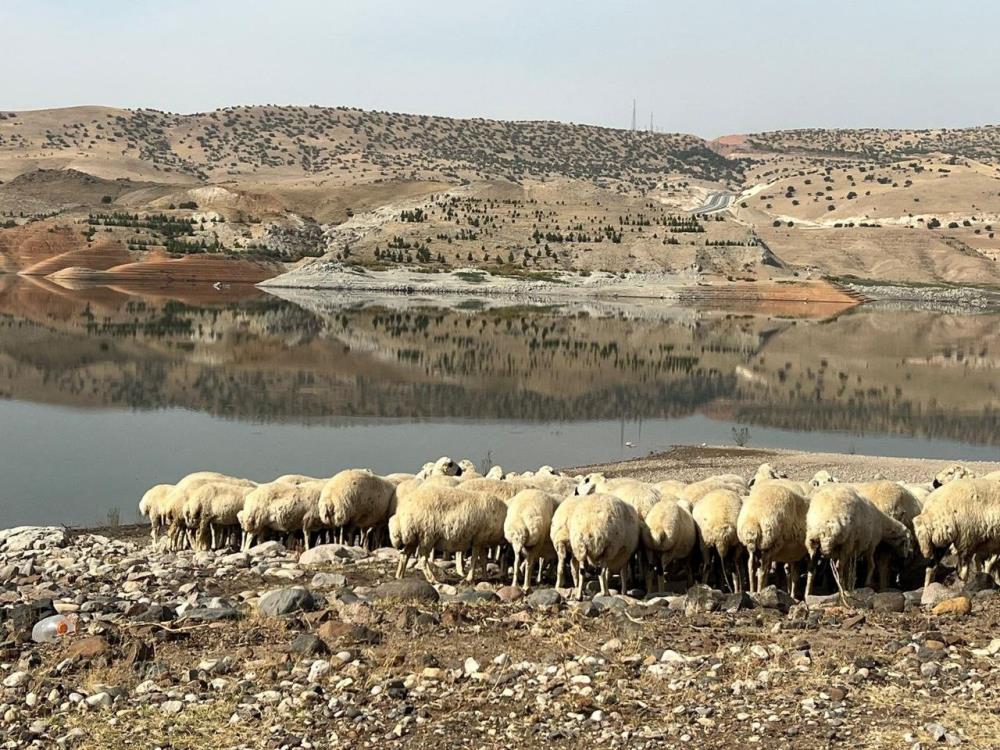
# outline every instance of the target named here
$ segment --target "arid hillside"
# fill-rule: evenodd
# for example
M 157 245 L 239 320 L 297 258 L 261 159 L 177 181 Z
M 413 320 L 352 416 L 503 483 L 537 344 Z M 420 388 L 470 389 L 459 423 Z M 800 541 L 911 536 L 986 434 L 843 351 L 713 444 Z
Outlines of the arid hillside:
M 315 258 L 380 271 L 442 271 L 470 267 L 510 276 L 570 273 L 656 274 L 660 283 L 680 288 L 741 282 L 851 277 L 871 281 L 1000 287 L 1000 166 L 996 157 L 999 127 L 917 131 L 865 130 L 812 130 L 729 136 L 710 143 L 695 136 L 631 131 L 561 123 L 470 120 L 336 108 L 261 106 L 187 115 L 95 107 L 0 113 L 0 271 L 74 280 L 117 281 L 154 278 L 232 282 L 256 281 L 293 271 Z

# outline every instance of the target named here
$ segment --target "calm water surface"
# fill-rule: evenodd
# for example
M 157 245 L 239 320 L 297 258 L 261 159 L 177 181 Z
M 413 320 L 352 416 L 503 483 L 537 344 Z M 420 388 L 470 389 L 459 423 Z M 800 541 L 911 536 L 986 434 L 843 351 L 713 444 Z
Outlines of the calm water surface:
M 378 471 L 414 470 L 425 460 L 445 454 L 522 470 L 544 463 L 567 465 L 641 455 L 682 443 L 731 443 L 738 439 L 751 446 L 968 459 L 1000 458 L 1000 315 L 871 310 L 714 311 L 656 307 L 495 307 L 472 300 L 457 301 L 457 309 L 422 300 L 349 300 L 332 295 L 298 295 L 292 302 L 252 290 L 192 290 L 164 292 L 100 288 L 69 290 L 41 281 L 0 277 L 0 527 L 24 523 L 100 524 L 117 507 L 128 521 L 144 488 L 198 469 L 215 469 L 262 481 L 287 472 L 328 475 L 346 466 L 369 466 Z

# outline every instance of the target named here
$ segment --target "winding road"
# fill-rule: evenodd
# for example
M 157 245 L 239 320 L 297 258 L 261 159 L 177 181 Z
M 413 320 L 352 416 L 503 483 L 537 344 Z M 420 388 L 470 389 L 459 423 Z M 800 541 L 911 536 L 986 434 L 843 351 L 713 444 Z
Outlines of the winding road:
M 707 197 L 704 203 L 690 212 L 694 214 L 709 214 L 714 213 L 728 209 L 736 197 L 734 193 L 726 192 L 711 192 Z

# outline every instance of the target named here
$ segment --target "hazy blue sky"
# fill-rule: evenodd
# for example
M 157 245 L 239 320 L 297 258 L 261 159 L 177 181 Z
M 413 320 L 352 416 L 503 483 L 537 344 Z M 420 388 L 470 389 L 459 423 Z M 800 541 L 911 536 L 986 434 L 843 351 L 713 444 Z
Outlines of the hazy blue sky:
M 1000 4 L 994 2 L 906 0 L 667 1 L 473 0 L 354 0 L 239 0 L 0 0 L 0 25 L 5 31 L 0 56 L 0 109 L 30 109 L 88 103 L 194 112 L 232 104 L 267 103 L 341 105 L 383 110 L 510 119 L 550 119 L 628 127 L 634 95 L 643 125 L 653 110 L 656 128 L 704 135 L 809 126 L 957 126 L 1000 122 L 1000 97 L 995 96 L 1000 69 Z

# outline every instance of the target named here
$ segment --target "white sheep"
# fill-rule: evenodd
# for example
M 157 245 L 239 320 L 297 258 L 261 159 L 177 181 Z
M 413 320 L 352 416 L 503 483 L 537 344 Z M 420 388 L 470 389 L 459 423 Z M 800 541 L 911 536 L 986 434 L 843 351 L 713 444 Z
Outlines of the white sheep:
M 287 474 L 278 477 L 272 481 L 275 483 L 297 484 L 305 484 L 322 480 L 320 478 L 299 474 Z
M 806 521 L 809 504 L 804 497 L 777 481 L 763 481 L 755 485 L 748 497 L 743 500 L 737 520 L 737 539 L 747 549 L 749 584 L 750 591 L 762 591 L 773 564 L 786 564 L 788 568 L 789 594 L 794 597 L 799 563 L 808 554 L 805 547 Z
M 964 578 L 977 560 L 984 561 L 1000 553 L 1000 482 L 988 479 L 958 479 L 947 482 L 929 496 L 920 514 L 913 519 L 914 534 L 922 554 L 929 562 L 926 572 L 925 585 L 929 585 L 942 558 L 952 550 L 958 558 L 960 576 Z
M 685 500 L 695 508 L 705 496 L 717 490 L 726 490 L 742 496 L 748 491 L 746 483 L 742 478 L 732 474 L 714 476 L 692 483 L 683 488 L 680 494 L 680 499 Z
M 702 556 L 702 581 L 708 583 L 715 557 L 719 558 L 723 580 L 737 592 L 742 590 L 740 563 L 743 551 L 737 535 L 737 525 L 742 503 L 741 496 L 731 489 L 717 489 L 703 495 L 693 509 L 692 514 L 699 531 L 700 548 Z M 727 570 L 727 560 L 732 571 L 731 581 Z
M 182 515 L 185 526 L 192 532 L 192 546 L 199 549 L 216 549 L 224 544 L 224 535 L 240 527 L 238 515 L 243 509 L 246 496 L 256 486 L 250 482 L 219 481 L 202 483 L 187 492 L 182 508 Z M 225 543 L 232 543 L 230 538 Z
M 452 487 L 424 485 L 409 494 L 404 501 L 400 502 L 390 524 L 390 535 L 394 545 L 402 549 L 397 570 L 397 579 L 402 577 L 411 556 L 417 555 L 419 564 L 429 582 L 436 582 L 430 563 L 430 554 L 435 548 L 450 554 L 472 550 L 472 561 L 465 579 L 472 581 L 485 550 L 505 543 L 503 528 L 507 510 L 507 505 L 493 494 L 467 490 L 460 486 Z
M 582 500 L 582 496 L 574 495 L 563 499 L 554 512 L 550 528 L 550 539 L 557 558 L 557 569 L 556 588 L 563 588 L 565 583 L 564 573 L 567 562 L 572 560 L 572 552 L 570 544 L 569 523 L 571 517 Z M 576 570 L 572 565 L 570 567 L 573 585 L 577 583 Z
M 425 479 L 431 476 L 455 476 L 460 474 L 461 470 L 457 463 L 448 457 L 440 457 L 436 462 L 426 463 L 416 475 L 416 478 Z
M 659 587 L 659 591 L 663 589 L 665 574 L 671 563 L 689 558 L 697 542 L 697 528 L 687 503 L 668 496 L 660 500 L 648 511 L 640 528 L 642 544 L 647 557 L 647 593 L 653 590 L 652 572 L 656 569 Z M 686 565 L 689 585 L 691 581 L 691 567 Z
M 340 531 L 341 542 L 347 529 L 357 530 L 362 535 L 362 543 L 367 543 L 375 530 L 387 522 L 392 506 L 397 487 L 393 482 L 365 470 L 349 469 L 338 473 L 324 485 L 318 506 L 320 523 Z
M 975 472 L 968 468 L 958 463 L 952 463 L 937 473 L 933 479 L 932 484 L 934 488 L 938 488 L 951 481 L 966 478 L 976 478 Z
M 639 542 L 639 516 L 633 507 L 614 496 L 597 494 L 583 497 L 569 517 L 569 540 L 576 572 L 577 598 L 582 600 L 585 566 L 597 567 L 599 571 L 600 592 L 605 596 L 609 594 L 609 576 L 612 571 L 618 571 L 621 577 L 621 591 L 628 589 L 627 565 Z
M 817 490 L 811 499 L 806 520 L 806 546 L 809 557 L 809 566 L 806 585 L 806 595 L 811 594 L 816 560 L 819 555 L 829 559 L 837 587 L 843 597 L 855 587 L 857 558 L 862 557 L 869 563 L 866 585 L 870 584 L 876 568 L 875 555 L 878 545 L 884 543 L 905 558 L 909 556 L 911 549 L 910 534 L 905 525 L 888 516 L 863 497 L 852 487 L 842 484 L 827 484 Z
M 913 531 L 913 519 L 921 512 L 922 506 L 910 491 L 898 483 L 886 480 L 856 483 L 850 485 L 863 497 L 884 513 L 903 524 L 911 534 L 911 551 L 914 545 L 912 537 Z M 882 548 L 876 553 L 876 565 L 878 576 L 878 585 L 881 590 L 889 585 L 892 554 L 889 550 Z
M 650 484 L 633 479 L 624 477 L 608 479 L 598 478 L 591 474 L 591 479 L 577 486 L 577 491 L 579 495 L 600 494 L 607 494 L 615 496 L 632 506 L 639 515 L 640 519 L 644 518 L 653 506 L 662 499 L 662 494 Z
M 416 475 L 411 473 L 397 472 L 384 475 L 385 480 L 392 482 L 397 487 L 404 482 L 415 479 Z
M 543 560 L 556 558 L 550 535 L 552 519 L 559 502 L 559 497 L 536 489 L 528 489 L 518 492 L 507 504 L 507 509 L 504 525 L 504 536 L 514 551 L 513 575 L 512 586 L 517 586 L 523 558 L 524 566 L 522 589 L 528 590 L 534 565 L 538 562 L 540 579 Z
M 687 484 L 678 480 L 665 480 L 651 484 L 664 498 L 669 497 L 680 498 L 683 491 L 687 486 Z
M 308 550 L 311 527 L 316 525 L 318 517 L 318 506 L 321 494 L 326 483 L 322 481 L 304 484 L 270 483 L 261 485 L 252 490 L 246 497 L 243 509 L 238 515 L 243 532 L 242 550 L 247 550 L 268 531 L 281 533 L 286 536 L 286 542 L 290 547 L 296 533 L 302 532 L 305 546 Z
M 155 545 L 161 532 L 167 528 L 168 524 L 164 523 L 166 510 L 166 503 L 170 493 L 174 489 L 174 485 L 168 484 L 158 484 L 146 491 L 140 501 L 139 506 L 139 513 L 143 516 L 149 518 L 150 524 L 151 543 Z
M 203 471 L 190 474 L 181 479 L 167 495 L 160 505 L 162 522 L 168 526 L 167 536 L 170 549 L 177 550 L 184 546 L 191 547 L 194 541 L 191 528 L 185 525 L 183 516 L 184 506 L 189 494 L 206 484 L 227 483 L 252 488 L 255 483 L 246 479 L 240 479 L 216 472 Z

